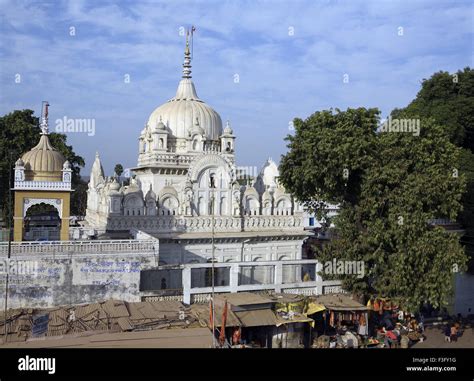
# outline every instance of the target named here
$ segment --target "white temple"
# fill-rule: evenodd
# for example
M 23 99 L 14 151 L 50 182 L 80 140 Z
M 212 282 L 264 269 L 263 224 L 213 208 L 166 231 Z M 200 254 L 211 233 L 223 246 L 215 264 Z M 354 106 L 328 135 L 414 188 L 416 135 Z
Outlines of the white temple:
M 181 263 L 205 261 L 209 259 L 211 231 L 215 233 L 216 255 L 219 261 L 301 259 L 301 241 L 307 236 L 303 230 L 303 209 L 278 182 L 279 171 L 276 165 L 270 158 L 256 177 L 242 176 L 235 159 L 235 135 L 228 121 L 224 127 L 218 113 L 198 97 L 195 86 L 191 78 L 191 56 L 187 40 L 184 56 L 183 74 L 174 97 L 153 111 L 138 138 L 138 164 L 128 186 L 121 186 L 116 178 L 105 177 L 98 153 L 92 168 L 88 192 L 86 223 L 89 227 L 103 231 L 126 231 L 135 228 L 160 238 L 160 262 L 165 263 Z

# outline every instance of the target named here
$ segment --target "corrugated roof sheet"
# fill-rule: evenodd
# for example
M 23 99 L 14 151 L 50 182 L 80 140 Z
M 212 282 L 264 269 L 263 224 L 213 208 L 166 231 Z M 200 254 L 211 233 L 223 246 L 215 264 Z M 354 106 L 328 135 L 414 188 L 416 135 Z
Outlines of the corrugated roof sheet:
M 328 309 L 344 311 L 363 311 L 367 310 L 367 307 L 358 302 L 354 300 L 349 296 L 344 294 L 328 294 L 324 295 L 312 296 L 311 299 L 317 303 L 324 305 Z
M 80 334 L 86 331 L 103 331 L 114 332 L 136 330 L 155 330 L 165 328 L 187 328 L 199 326 L 197 318 L 191 314 L 191 309 L 176 301 L 127 303 L 119 300 L 111 300 L 106 302 L 75 306 L 66 306 L 47 309 L 20 309 L 9 311 L 8 315 L 11 319 L 9 326 L 9 341 L 12 336 L 24 336 L 23 340 L 31 334 L 31 322 L 33 313 L 45 312 L 49 313 L 49 318 L 47 336 L 60 336 L 75 333 Z M 0 328 L 3 328 L 3 320 L 0 320 Z
M 277 324 L 277 319 L 273 311 L 269 309 L 259 309 L 261 310 L 239 311 L 234 313 L 242 323 L 244 327 L 269 326 L 273 326 Z
M 102 304 L 102 308 L 104 309 L 108 316 L 112 318 L 129 317 L 129 312 L 127 308 L 127 307 L 123 301 L 115 300 L 109 300 Z
M 216 305 L 221 304 L 226 300 L 231 304 L 237 306 L 259 304 L 263 304 L 274 303 L 271 299 L 255 293 L 245 292 L 239 293 L 228 293 L 215 296 Z
M 210 308 L 209 304 L 192 304 L 191 307 L 191 311 L 194 316 L 203 324 L 201 325 L 207 325 L 209 328 L 213 326 L 210 322 Z M 227 314 L 226 327 L 238 327 L 242 326 L 241 322 L 233 311 L 228 307 Z M 218 328 L 222 325 L 222 321 L 223 307 L 216 305 L 215 310 L 215 324 Z
M 122 331 L 126 331 L 134 329 L 130 321 L 127 317 L 121 317 L 117 319 L 118 324 L 120 327 Z

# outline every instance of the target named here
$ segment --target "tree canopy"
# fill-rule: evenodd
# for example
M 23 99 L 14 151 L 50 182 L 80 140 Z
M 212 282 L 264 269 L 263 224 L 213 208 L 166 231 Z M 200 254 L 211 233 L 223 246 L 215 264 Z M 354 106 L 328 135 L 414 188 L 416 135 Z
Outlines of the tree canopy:
M 114 173 L 115 171 L 116 176 L 120 177 L 124 171 L 124 169 L 122 165 L 123 164 L 116 164 L 114 168 Z
M 324 202 L 338 203 L 340 210 L 334 220 L 337 235 L 319 253 L 319 260 L 364 261 L 365 273 L 362 279 L 348 274 L 341 276 L 345 288 L 354 293 L 366 296 L 373 294 L 397 299 L 406 307 L 415 310 L 425 301 L 439 307 L 446 304 L 452 290 L 453 272 L 465 268 L 466 257 L 456 235 L 431 225 L 429 221 L 438 218 L 456 218 L 462 207 L 461 198 L 465 190 L 466 175 L 458 172 L 461 150 L 450 141 L 450 132 L 432 118 L 420 118 L 420 135 L 407 132 L 379 132 L 380 112 L 376 109 L 358 109 L 318 111 L 305 120 L 294 119 L 295 135 L 287 137 L 289 152 L 281 158 L 280 179 L 286 189 L 320 217 L 325 217 Z M 401 110 L 398 117 L 405 116 Z
M 459 172 L 465 175 L 467 182 L 467 189 L 462 198 L 463 208 L 458 217 L 458 221 L 464 226 L 466 233 L 462 239 L 467 253 L 471 258 L 470 272 L 474 272 L 474 69 L 467 67 L 452 74 L 442 71 L 435 73 L 428 79 L 423 79 L 420 91 L 415 98 L 405 109 L 395 109 L 392 113 L 393 118 L 401 114 L 413 117 L 431 117 L 446 130 L 451 142 L 461 148 L 459 160 Z

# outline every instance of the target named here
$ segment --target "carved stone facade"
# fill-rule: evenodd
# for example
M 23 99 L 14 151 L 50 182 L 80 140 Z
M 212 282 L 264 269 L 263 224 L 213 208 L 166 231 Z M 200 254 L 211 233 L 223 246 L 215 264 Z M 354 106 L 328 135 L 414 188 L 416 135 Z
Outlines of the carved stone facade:
M 134 169 L 129 185 L 123 186 L 113 177 L 105 177 L 98 153 L 92 168 L 88 192 L 86 220 L 88 227 L 103 231 L 122 231 L 135 228 L 159 237 L 164 234 L 199 234 L 215 232 L 234 234 L 252 232 L 256 236 L 263 231 L 276 237 L 298 233 L 304 238 L 302 208 L 278 182 L 279 172 L 276 164 L 269 158 L 257 176 L 242 176 L 235 159 L 235 136 L 228 121 L 223 129 L 220 115 L 198 97 L 191 77 L 191 68 L 188 48 L 186 48 L 183 75 L 174 98 L 153 110 L 138 139 L 138 165 Z M 298 259 L 300 255 L 297 249 L 288 259 Z

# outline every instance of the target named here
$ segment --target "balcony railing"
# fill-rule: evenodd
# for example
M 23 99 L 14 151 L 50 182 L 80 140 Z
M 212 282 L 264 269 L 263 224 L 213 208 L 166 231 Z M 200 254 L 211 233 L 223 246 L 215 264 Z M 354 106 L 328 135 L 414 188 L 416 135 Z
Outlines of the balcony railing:
M 11 242 L 11 251 L 12 255 L 47 254 L 107 254 L 135 252 L 152 253 L 158 250 L 158 240 L 105 240 L 97 241 L 86 240 L 82 241 L 51 241 L 29 242 Z M 0 242 L 0 255 L 7 255 L 8 251 L 8 242 Z

